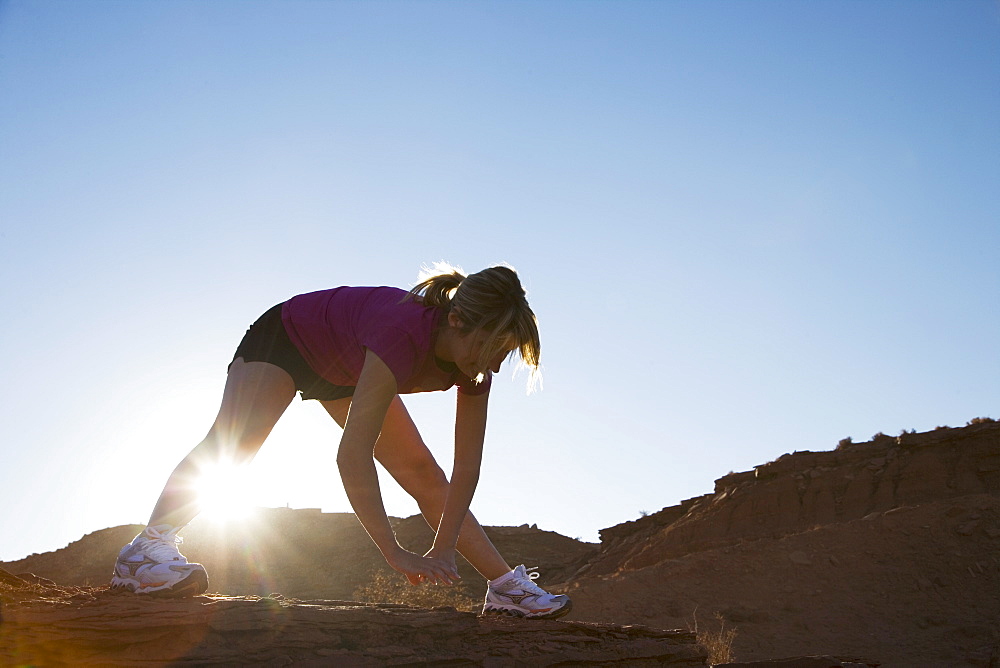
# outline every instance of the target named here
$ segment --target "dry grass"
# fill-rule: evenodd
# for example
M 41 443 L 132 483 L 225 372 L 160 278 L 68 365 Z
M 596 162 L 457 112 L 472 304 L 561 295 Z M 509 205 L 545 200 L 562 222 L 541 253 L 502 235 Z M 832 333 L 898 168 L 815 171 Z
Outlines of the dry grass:
M 689 630 L 697 635 L 698 641 L 707 651 L 707 663 L 711 665 L 730 663 L 736 660 L 732 647 L 738 631 L 734 628 L 726 628 L 725 621 L 720 612 L 713 614 L 718 623 L 718 630 L 698 630 L 697 608 L 692 615 L 692 622 L 689 626 Z
M 376 603 L 392 603 L 424 608 L 448 606 L 461 611 L 478 611 L 481 606 L 480 598 L 469 591 L 470 585 L 461 584 L 450 586 L 421 585 L 413 586 L 408 583 L 405 577 L 393 571 L 377 570 L 369 582 L 360 586 L 354 592 L 354 597 L 360 601 Z
M 44 597 L 51 592 L 44 587 L 30 583 L 26 583 L 22 586 L 18 586 L 10 583 L 0 582 L 0 602 L 7 603 L 18 603 L 31 600 L 36 600 Z

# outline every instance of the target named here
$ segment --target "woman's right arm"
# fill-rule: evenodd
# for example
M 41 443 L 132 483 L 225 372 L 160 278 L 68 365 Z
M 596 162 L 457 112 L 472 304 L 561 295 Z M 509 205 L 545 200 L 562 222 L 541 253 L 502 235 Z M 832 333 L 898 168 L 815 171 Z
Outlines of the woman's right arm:
M 384 507 L 374 462 L 374 448 L 389 406 L 397 391 L 396 381 L 391 371 L 377 355 L 369 350 L 352 400 L 337 457 L 337 461 L 346 493 L 359 520 L 378 547 L 390 566 L 406 575 L 413 584 L 423 579 L 449 584 L 459 577 L 444 560 L 424 557 L 403 549 L 396 541 Z

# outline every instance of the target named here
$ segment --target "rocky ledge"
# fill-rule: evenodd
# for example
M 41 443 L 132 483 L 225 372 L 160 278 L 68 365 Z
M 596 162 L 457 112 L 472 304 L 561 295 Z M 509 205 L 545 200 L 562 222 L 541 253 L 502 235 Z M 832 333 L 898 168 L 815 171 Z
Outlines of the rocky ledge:
M 25 587 L 7 581 L 0 623 L 0 665 L 172 664 L 231 664 L 375 666 L 453 665 L 458 666 L 650 665 L 705 666 L 707 656 L 693 634 L 681 631 L 664 631 L 638 626 L 483 617 L 446 608 L 430 610 L 391 604 L 370 604 L 348 601 L 287 599 L 277 593 L 267 597 L 208 595 L 176 600 L 152 599 L 113 593 L 103 588 L 62 587 L 25 580 Z

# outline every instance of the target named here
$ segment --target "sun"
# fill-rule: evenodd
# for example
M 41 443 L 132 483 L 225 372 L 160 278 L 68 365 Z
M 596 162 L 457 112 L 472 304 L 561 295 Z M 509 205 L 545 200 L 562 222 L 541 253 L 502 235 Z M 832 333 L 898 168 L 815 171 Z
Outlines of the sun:
M 196 486 L 201 514 L 215 521 L 220 522 L 244 519 L 250 514 L 252 507 L 250 492 L 251 486 L 247 484 L 247 467 L 226 463 L 220 463 L 207 466 L 202 470 Z

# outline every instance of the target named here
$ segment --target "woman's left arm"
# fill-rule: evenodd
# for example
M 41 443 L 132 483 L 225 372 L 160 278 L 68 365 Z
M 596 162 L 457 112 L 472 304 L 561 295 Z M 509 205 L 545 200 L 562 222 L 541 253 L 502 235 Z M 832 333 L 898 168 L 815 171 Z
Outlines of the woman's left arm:
M 444 508 L 431 551 L 438 555 L 441 551 L 454 551 L 462 524 L 468 512 L 479 478 L 486 427 L 489 392 L 479 395 L 469 395 L 458 392 L 457 397 L 454 464 Z

